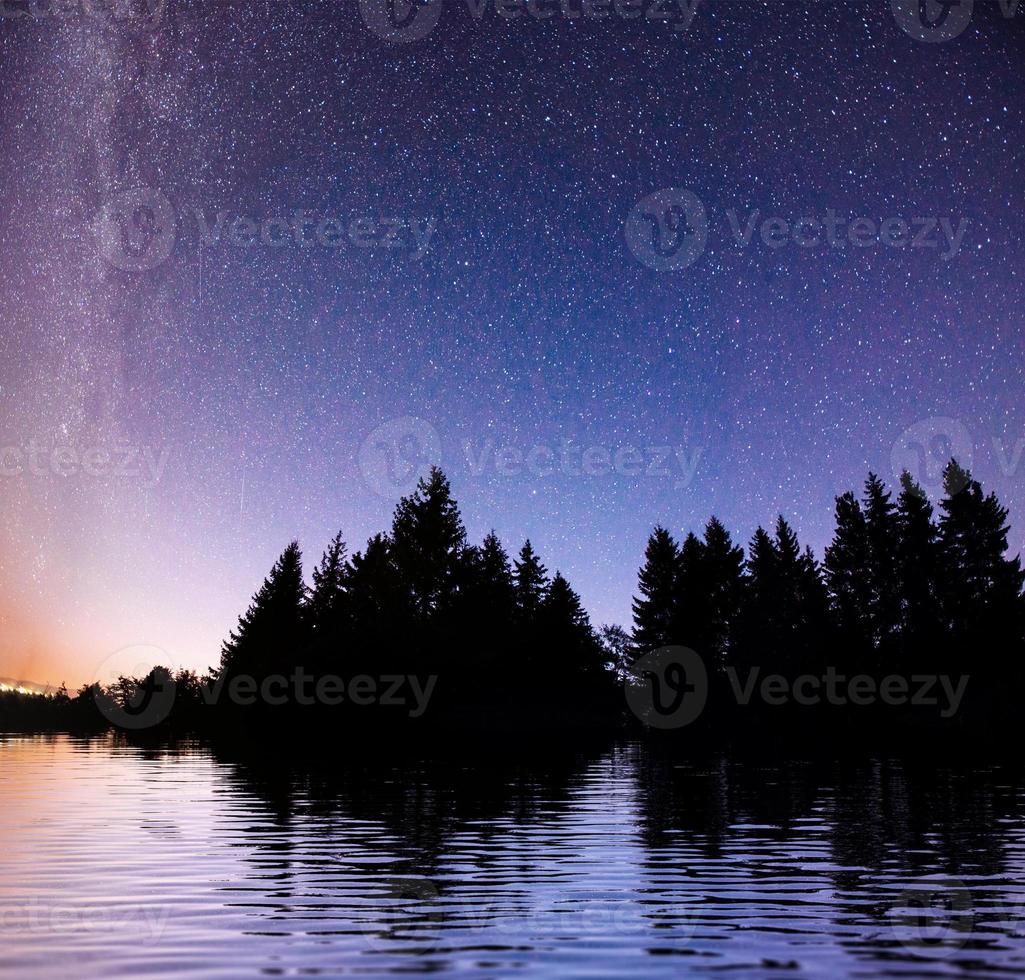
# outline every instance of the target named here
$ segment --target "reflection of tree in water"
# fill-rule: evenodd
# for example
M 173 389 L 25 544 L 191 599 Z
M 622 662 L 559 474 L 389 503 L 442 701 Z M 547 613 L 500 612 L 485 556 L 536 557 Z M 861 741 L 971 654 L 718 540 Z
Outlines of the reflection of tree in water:
M 877 934 L 850 942 L 854 949 L 874 957 L 960 960 L 968 963 L 984 949 L 990 950 L 1018 925 L 1008 917 L 1003 899 L 1013 882 L 1005 829 L 1022 818 L 1014 797 L 1021 776 L 990 770 L 936 768 L 925 761 L 884 760 L 839 770 L 831 812 L 831 845 L 840 869 L 834 874 L 839 923 L 876 925 Z
M 388 918 L 378 927 L 381 906 L 391 915 L 390 900 L 404 900 L 400 925 L 435 925 L 452 912 L 480 925 L 489 917 L 491 888 L 502 887 L 504 906 L 516 905 L 516 894 L 508 891 L 509 880 L 523 881 L 524 912 L 529 894 L 526 885 L 537 871 L 537 853 L 522 846 L 523 836 L 514 832 L 538 820 L 539 811 L 549 823 L 568 811 L 572 782 L 607 749 L 605 743 L 561 752 L 551 747 L 519 754 L 449 754 L 427 759 L 352 758 L 336 762 L 325 758 L 259 754 L 218 747 L 215 752 L 233 786 L 251 798 L 254 818 L 245 843 L 255 849 L 256 878 L 273 880 L 274 906 L 261 906 L 265 912 L 287 914 L 307 901 L 312 881 L 319 896 L 339 915 L 359 917 L 367 934 L 387 931 Z M 466 863 L 465 840 L 460 851 L 460 869 L 452 871 L 452 854 L 461 835 L 472 834 L 472 866 Z M 259 820 L 258 806 L 264 807 L 268 821 Z
M 958 917 L 956 931 L 939 939 L 965 958 L 1008 932 L 1004 924 L 991 924 L 990 898 L 977 881 L 1008 882 L 1007 828 L 1019 819 L 1012 775 L 942 770 L 891 760 L 833 762 L 711 755 L 688 758 L 652 747 L 634 745 L 518 757 L 485 755 L 394 761 L 364 759 L 335 762 L 217 751 L 235 790 L 244 793 L 252 820 L 245 844 L 252 849 L 253 878 L 236 890 L 261 893 L 255 913 L 275 920 L 316 919 L 293 928 L 344 930 L 362 944 L 401 942 L 428 953 L 528 925 L 541 908 L 576 908 L 588 879 L 571 877 L 576 854 L 586 864 L 591 849 L 582 787 L 601 798 L 605 779 L 610 800 L 620 790 L 635 814 L 637 854 L 624 853 L 617 859 L 637 868 L 632 894 L 645 925 L 628 941 L 687 951 L 686 931 L 715 944 L 716 956 L 754 947 L 794 952 L 782 935 L 799 944 L 811 933 L 856 958 L 910 964 L 937 948 L 910 946 L 894 929 L 895 920 L 913 919 L 916 882 L 969 882 L 948 904 Z M 542 930 L 572 921 L 555 915 L 539 925 Z M 991 929 L 989 937 L 970 931 L 980 922 Z
M 804 762 L 769 763 L 763 760 L 736 761 L 723 754 L 688 757 L 655 749 L 640 756 L 638 780 L 644 805 L 642 823 L 644 839 L 651 847 L 664 847 L 684 840 L 710 857 L 721 856 L 723 843 L 731 825 L 742 823 L 759 824 L 769 839 L 784 841 L 790 836 L 793 820 L 807 815 L 825 779 L 820 767 Z

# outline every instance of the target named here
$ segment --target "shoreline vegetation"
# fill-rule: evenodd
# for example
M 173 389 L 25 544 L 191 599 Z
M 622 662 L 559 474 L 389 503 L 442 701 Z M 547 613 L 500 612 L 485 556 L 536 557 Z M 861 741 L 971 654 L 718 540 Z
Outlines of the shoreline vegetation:
M 649 536 L 638 578 L 632 628 L 593 626 L 570 582 L 558 571 L 551 575 L 528 540 L 512 559 L 493 531 L 478 545 L 470 544 L 447 478 L 435 467 L 395 509 L 392 526 L 350 556 L 340 533 L 331 542 L 306 582 L 299 543 L 289 543 L 221 648 L 220 662 L 205 675 L 156 667 L 146 676 L 45 694 L 0 689 L 0 731 L 103 731 L 111 728 L 160 737 L 205 734 L 276 740 L 296 736 L 318 745 L 337 730 L 374 744 L 466 736 L 498 740 L 640 731 L 697 745 L 741 738 L 758 741 L 822 735 L 829 743 L 924 744 L 940 735 L 987 735 L 1015 728 L 1025 669 L 1025 577 L 1019 557 L 1007 557 L 1007 510 L 953 459 L 944 468 L 944 494 L 936 509 L 907 472 L 895 494 L 870 473 L 860 497 L 849 491 L 836 498 L 834 536 L 820 563 L 781 515 L 771 531 L 758 527 L 745 552 L 716 517 L 679 541 L 661 525 Z

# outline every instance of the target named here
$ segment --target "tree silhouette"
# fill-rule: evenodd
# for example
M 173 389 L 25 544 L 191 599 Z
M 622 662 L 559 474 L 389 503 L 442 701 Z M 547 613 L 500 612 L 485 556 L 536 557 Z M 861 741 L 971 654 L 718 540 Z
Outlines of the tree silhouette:
M 836 526 L 832 543 L 825 549 L 824 564 L 825 578 L 842 666 L 852 669 L 871 647 L 871 591 L 869 581 L 869 542 L 867 522 L 860 504 L 852 492 L 846 492 L 836 498 L 835 517 Z
M 674 644 L 680 644 L 693 649 L 705 659 L 709 656 L 711 634 L 708 584 L 706 580 L 704 562 L 705 546 L 693 532 L 688 532 L 679 550 L 675 583 L 675 594 L 671 612 L 670 634 Z
M 658 524 L 649 537 L 645 551 L 644 562 L 638 577 L 638 587 L 639 597 L 634 598 L 632 604 L 634 624 L 633 643 L 641 652 L 667 645 L 673 642 L 671 631 L 675 613 L 675 605 L 680 556 L 678 545 L 668 530 Z
M 528 539 L 524 544 L 514 565 L 513 574 L 517 614 L 520 622 L 529 623 L 535 620 L 547 594 L 548 586 L 547 570 L 540 560 Z
M 899 527 L 895 505 L 881 480 L 870 472 L 864 488 L 864 507 L 867 544 L 867 564 L 866 571 L 869 608 L 869 624 L 871 640 L 875 650 L 877 666 L 892 665 L 897 652 L 901 619 L 900 596 L 894 585 L 894 574 L 897 563 Z
M 420 480 L 414 492 L 400 501 L 395 510 L 391 534 L 392 554 L 396 570 L 408 595 L 413 613 L 422 623 L 447 612 L 453 603 L 460 575 L 460 564 L 466 544 L 465 530 L 448 481 L 440 469 L 433 467 L 426 478 Z
M 336 663 L 345 643 L 350 625 L 349 620 L 350 611 L 348 604 L 346 547 L 340 531 L 332 540 L 323 555 L 320 563 L 312 572 L 313 587 L 310 591 L 306 611 L 311 642 L 313 647 L 311 661 L 315 668 L 325 671 Z
M 943 630 L 943 611 L 941 603 L 941 555 L 937 528 L 933 520 L 933 508 L 924 491 L 905 469 L 900 476 L 901 489 L 897 502 L 898 543 L 894 573 L 894 583 L 900 606 L 900 666 L 905 670 L 912 670 L 920 662 L 927 666 L 927 659 L 919 655 L 922 650 L 935 649 Z
M 939 524 L 939 540 L 943 573 L 943 593 L 947 622 L 955 642 L 961 644 L 1021 644 L 1024 624 L 1022 590 L 1025 578 L 1019 557 L 1007 558 L 1008 540 L 1007 511 L 992 493 L 984 495 L 980 484 L 952 458 L 944 472 L 945 496 L 941 502 L 942 515 Z
M 259 678 L 275 673 L 287 674 L 304 653 L 307 646 L 305 603 L 307 595 L 303 578 L 302 557 L 298 542 L 292 541 L 281 555 L 234 630 L 222 646 L 219 674 L 227 680 L 243 674 Z

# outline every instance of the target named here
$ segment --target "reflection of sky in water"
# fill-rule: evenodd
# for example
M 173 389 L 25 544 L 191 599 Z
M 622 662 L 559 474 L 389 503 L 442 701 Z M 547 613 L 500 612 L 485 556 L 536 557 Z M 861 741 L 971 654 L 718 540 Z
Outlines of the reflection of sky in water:
M 295 774 L 190 748 L 174 754 L 59 738 L 11 739 L 0 744 L 0 833 L 0 973 L 10 977 L 135 975 L 168 969 L 228 977 L 256 971 L 458 971 L 465 976 L 532 973 L 645 977 L 730 968 L 730 976 L 761 976 L 775 967 L 799 967 L 809 976 L 954 974 L 964 976 L 1025 969 L 1022 797 L 1008 771 L 979 776 L 921 772 L 890 761 L 838 771 L 808 764 L 759 769 L 721 761 L 694 766 L 657 760 L 633 745 L 539 770 L 377 768 Z

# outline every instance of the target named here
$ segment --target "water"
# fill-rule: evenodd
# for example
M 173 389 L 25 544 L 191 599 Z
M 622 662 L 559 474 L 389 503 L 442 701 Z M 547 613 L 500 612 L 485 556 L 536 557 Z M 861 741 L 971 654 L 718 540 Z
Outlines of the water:
M 720 757 L 690 762 L 656 757 L 641 745 L 626 744 L 537 764 L 405 765 L 360 762 L 355 746 L 341 746 L 335 764 L 305 771 L 266 760 L 240 759 L 196 745 L 160 750 L 137 748 L 113 740 L 18 736 L 0 739 L 0 975 L 7 977 L 130 977 L 187 972 L 195 976 L 390 974 L 649 977 L 691 975 L 746 977 L 992 976 L 1025 972 L 1025 804 L 1019 774 L 997 766 L 975 773 L 880 760 L 843 764 L 741 762 Z

